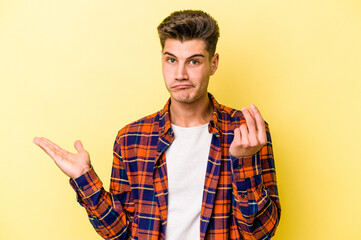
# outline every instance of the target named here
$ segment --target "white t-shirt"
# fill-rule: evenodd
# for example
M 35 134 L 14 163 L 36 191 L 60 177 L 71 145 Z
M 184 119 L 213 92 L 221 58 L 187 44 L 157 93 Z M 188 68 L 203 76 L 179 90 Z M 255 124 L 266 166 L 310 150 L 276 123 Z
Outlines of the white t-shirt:
M 200 126 L 187 128 L 171 125 L 175 135 L 175 138 L 172 144 L 166 151 L 166 160 L 168 180 L 168 212 L 166 232 L 166 240 L 194 240 L 200 238 L 200 217 L 206 170 L 212 136 L 208 130 L 208 124 Z

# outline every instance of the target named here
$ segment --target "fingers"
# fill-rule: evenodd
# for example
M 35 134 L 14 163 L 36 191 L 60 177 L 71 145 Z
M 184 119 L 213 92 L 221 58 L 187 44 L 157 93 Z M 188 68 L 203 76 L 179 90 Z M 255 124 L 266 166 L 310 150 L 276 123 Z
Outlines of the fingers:
M 258 152 L 267 142 L 266 134 L 265 123 L 259 111 L 256 106 L 252 105 L 249 109 L 245 108 L 242 108 L 242 112 L 246 123 L 243 122 L 240 126 L 235 128 L 234 133 L 234 138 L 231 144 L 229 151 L 232 156 L 239 157 L 251 156 Z
M 258 145 L 257 132 L 257 130 L 254 118 L 252 117 L 251 112 L 250 110 L 246 108 L 242 108 L 242 112 L 246 120 L 247 125 L 243 124 L 240 128 L 242 129 L 243 127 L 242 135 L 242 137 L 246 138 L 247 136 L 247 143 L 248 143 L 252 146 Z
M 249 108 L 249 112 L 251 115 L 254 120 L 255 118 L 255 116 L 253 111 L 252 110 L 252 106 L 254 106 L 252 103 L 251 108 Z
M 246 124 L 242 124 L 239 128 L 240 129 L 241 139 L 241 144 L 244 146 L 248 146 L 250 142 L 249 139 L 249 134 Z
M 248 130 L 246 124 L 242 124 L 239 128 L 235 128 L 234 133 L 234 137 L 233 142 L 238 145 L 243 145 L 248 146 L 249 144 L 249 135 Z
M 248 128 L 250 133 L 256 133 L 256 128 L 255 121 L 253 117 L 250 112 L 250 110 L 244 107 L 242 108 L 242 112 L 246 120 Z
M 267 141 L 267 139 L 265 127 L 265 123 L 257 107 L 256 107 L 253 103 L 249 109 L 245 108 L 242 108 L 242 112 L 245 118 L 247 125 L 249 134 L 248 137 L 249 140 L 251 145 L 259 145 L 257 144 L 264 145 Z
M 59 147 L 59 146 L 48 139 L 41 137 L 40 138 L 36 137 L 37 138 L 34 138 L 33 142 L 44 150 L 52 159 L 56 161 L 60 159 L 61 158 L 67 158 L 69 154 L 67 151 Z
M 250 110 L 250 112 L 252 112 L 258 128 L 259 125 L 261 128 L 265 127 L 264 120 L 261 115 L 258 109 L 255 105 L 252 104 Z
M 241 135 L 240 130 L 239 128 L 235 128 L 234 133 L 234 137 L 233 142 L 235 142 L 238 146 L 241 142 Z
M 260 143 L 263 145 L 267 142 L 266 130 L 265 129 L 265 124 L 264 120 L 261 115 L 258 109 L 255 105 L 252 104 L 250 110 L 252 113 L 253 111 L 255 122 L 256 120 L 257 133 L 257 137 Z
M 41 138 L 35 137 L 33 141 L 33 142 L 45 151 L 50 157 L 54 159 L 56 156 L 54 147 L 45 140 L 45 138 Z
M 80 140 L 76 140 L 78 141 L 75 141 L 74 146 L 78 153 L 80 153 L 84 151 L 84 148 Z

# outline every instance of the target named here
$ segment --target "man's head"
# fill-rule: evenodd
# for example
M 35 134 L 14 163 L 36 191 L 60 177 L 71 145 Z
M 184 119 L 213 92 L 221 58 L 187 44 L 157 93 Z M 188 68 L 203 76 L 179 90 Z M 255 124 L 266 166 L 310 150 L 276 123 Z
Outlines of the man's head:
M 219 35 L 218 26 L 214 19 L 207 14 L 201 11 L 186 10 L 173 13 L 168 17 L 159 25 L 158 30 L 162 47 L 162 70 L 166 86 L 171 95 L 172 103 L 176 102 L 184 104 L 194 104 L 209 101 L 207 93 L 208 85 L 210 76 L 214 74 L 218 67 L 219 55 L 215 53 L 216 46 Z
M 199 39 L 204 41 L 206 45 L 206 49 L 208 52 L 210 57 L 214 56 L 219 35 L 219 30 L 217 22 L 208 14 L 202 11 L 198 10 L 184 10 L 174 12 L 164 19 L 162 23 L 158 27 L 158 32 L 162 48 L 163 49 L 167 39 L 174 39 L 179 40 L 182 42 L 189 40 Z

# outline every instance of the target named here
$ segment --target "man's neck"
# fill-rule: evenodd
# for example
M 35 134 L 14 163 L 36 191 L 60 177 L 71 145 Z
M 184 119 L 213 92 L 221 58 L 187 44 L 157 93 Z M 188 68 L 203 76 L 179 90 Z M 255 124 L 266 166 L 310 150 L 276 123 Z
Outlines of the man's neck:
M 177 126 L 184 127 L 194 127 L 203 125 L 207 124 L 210 120 L 211 116 L 213 112 L 213 107 L 211 102 L 207 94 L 206 96 L 193 103 L 183 103 L 175 101 L 171 101 L 170 110 L 170 115 L 171 123 Z

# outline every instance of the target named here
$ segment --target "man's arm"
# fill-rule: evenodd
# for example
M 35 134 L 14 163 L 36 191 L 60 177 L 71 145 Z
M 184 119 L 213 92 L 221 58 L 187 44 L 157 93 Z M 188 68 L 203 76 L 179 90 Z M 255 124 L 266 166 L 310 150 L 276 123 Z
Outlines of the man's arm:
M 110 192 L 105 191 L 101 181 L 90 164 L 89 154 L 84 149 L 80 141 L 76 141 L 74 145 L 78 152 L 77 154 L 70 153 L 61 148 L 47 139 L 43 138 L 35 138 L 33 142 L 43 149 L 55 162 L 64 173 L 71 178 L 70 183 L 76 192 L 78 201 L 86 210 L 90 221 L 97 232 L 105 239 L 129 239 L 134 211 L 134 205 L 129 184 L 120 153 L 114 151 L 112 174 Z M 118 143 L 116 142 L 113 149 L 115 149 Z
M 258 110 L 254 105 L 249 109 L 242 109 L 243 114 L 247 124 L 244 124 L 239 128 L 235 130 L 235 136 L 230 149 L 230 153 L 233 167 L 232 166 L 233 204 L 233 210 L 240 232 L 244 239 L 270 239 L 274 234 L 277 226 L 279 222 L 281 210 L 279 201 L 271 138 L 269 128 L 267 123 L 265 123 Z

